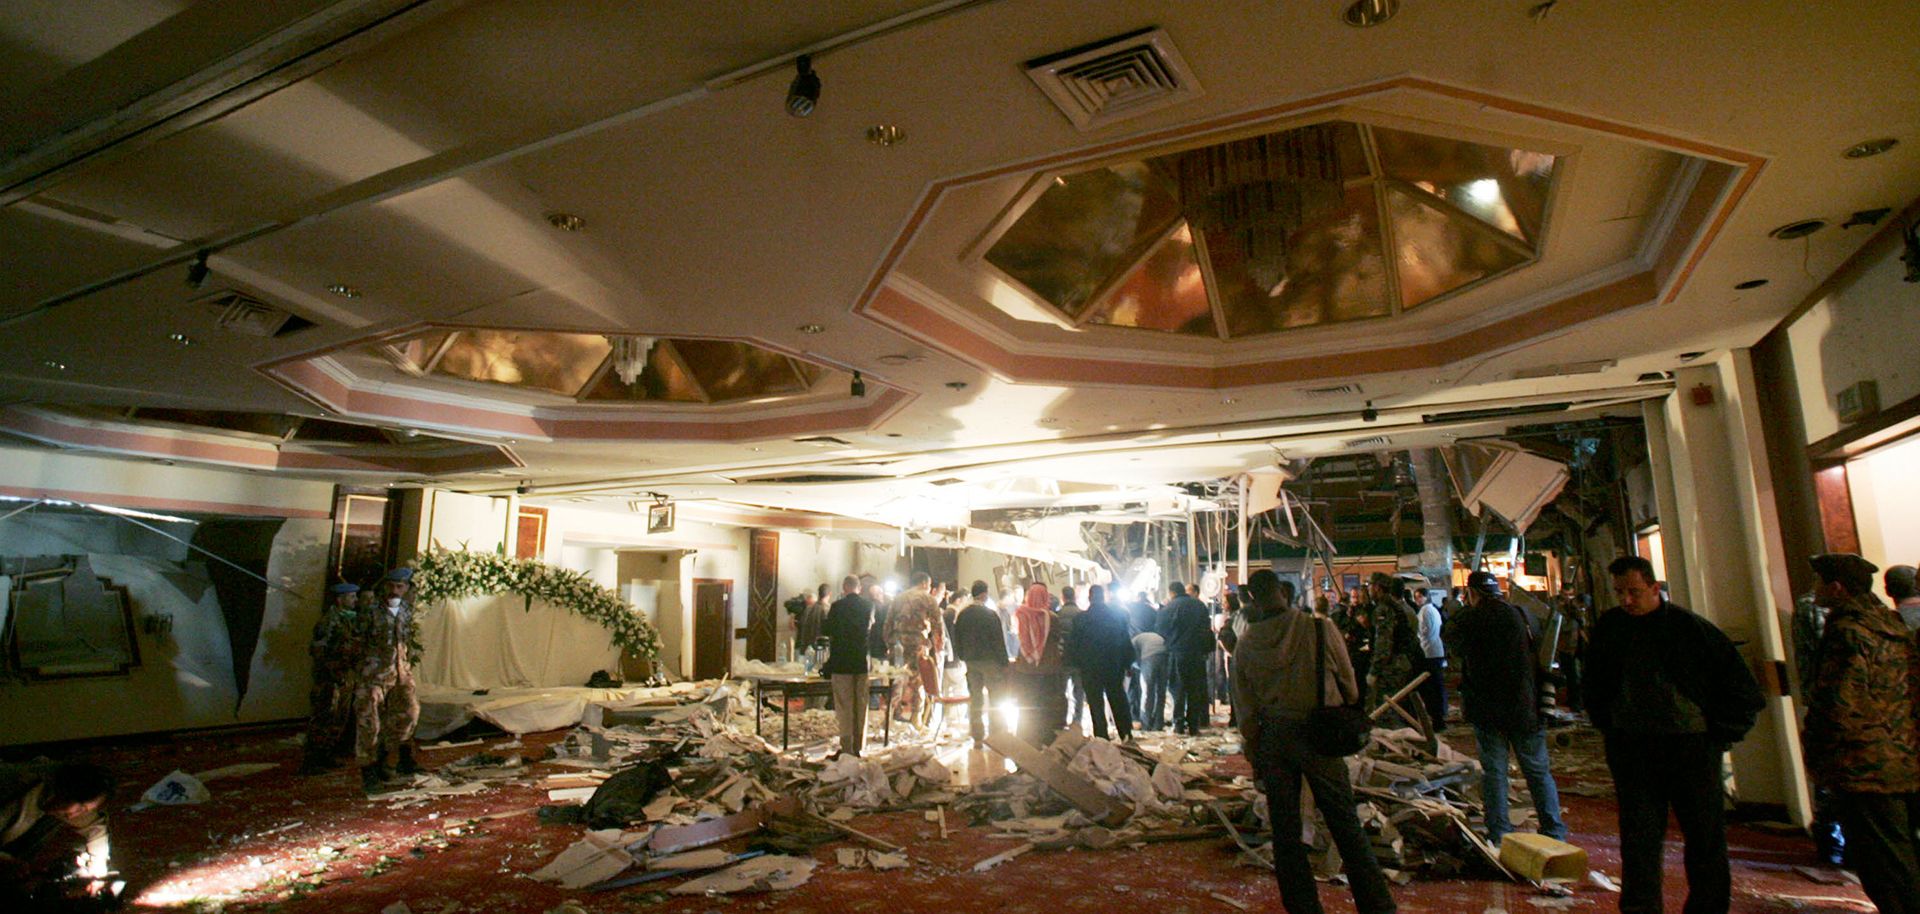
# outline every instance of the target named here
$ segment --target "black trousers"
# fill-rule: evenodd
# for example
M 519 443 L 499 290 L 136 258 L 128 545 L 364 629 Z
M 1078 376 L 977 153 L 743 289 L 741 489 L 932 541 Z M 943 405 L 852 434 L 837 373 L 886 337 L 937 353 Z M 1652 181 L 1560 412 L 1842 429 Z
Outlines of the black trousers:
M 1420 686 L 1419 693 L 1436 733 L 1446 729 L 1447 703 L 1444 678 L 1446 670 L 1444 658 L 1422 658 L 1420 670 L 1429 674 L 1427 679 Z
M 1131 738 L 1132 724 L 1126 692 L 1124 670 L 1102 671 L 1081 670 L 1081 674 L 1091 718 L 1094 736 L 1108 740 L 1108 711 L 1110 708 L 1118 739 L 1125 740 Z
M 1916 859 L 1913 827 L 1920 819 L 1920 799 L 1912 794 L 1880 794 L 1838 791 L 1834 795 L 1835 809 L 1847 839 L 1847 858 L 1870 899 L 1882 914 L 1920 914 L 1920 860 Z
M 1623 914 L 1661 914 L 1664 907 L 1661 893 L 1662 861 L 1669 809 L 1677 819 L 1684 842 L 1684 868 L 1689 888 L 1684 914 L 1726 914 L 1730 904 L 1730 874 L 1725 829 L 1725 796 L 1721 773 L 1725 746 L 1701 734 L 1633 734 L 1606 732 L 1605 753 L 1614 780 L 1618 802 L 1622 873 L 1619 909 Z
M 1391 914 L 1397 910 L 1386 880 L 1372 852 L 1371 842 L 1358 820 L 1346 762 L 1340 758 L 1312 754 L 1302 732 L 1304 719 L 1262 714 L 1256 765 L 1268 798 L 1275 875 L 1285 910 L 1291 914 L 1324 914 L 1306 845 L 1301 842 L 1301 785 L 1304 779 L 1342 861 L 1358 914 Z
M 1210 707 L 1208 699 L 1208 654 L 1204 653 L 1172 654 L 1173 727 L 1176 732 L 1195 735 L 1210 723 Z

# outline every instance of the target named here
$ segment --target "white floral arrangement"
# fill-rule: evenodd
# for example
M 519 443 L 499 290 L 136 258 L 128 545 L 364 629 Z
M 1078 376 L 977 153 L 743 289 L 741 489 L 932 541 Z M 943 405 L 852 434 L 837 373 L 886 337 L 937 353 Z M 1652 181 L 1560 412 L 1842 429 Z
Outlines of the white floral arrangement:
M 521 559 L 488 552 L 460 551 L 436 548 L 417 557 L 412 585 L 415 604 L 422 607 L 454 600 L 512 592 L 525 597 L 527 609 L 536 598 L 593 621 L 609 631 L 612 642 L 634 656 L 657 661 L 660 646 L 657 632 L 638 610 L 610 589 L 600 586 L 585 574 L 530 559 Z

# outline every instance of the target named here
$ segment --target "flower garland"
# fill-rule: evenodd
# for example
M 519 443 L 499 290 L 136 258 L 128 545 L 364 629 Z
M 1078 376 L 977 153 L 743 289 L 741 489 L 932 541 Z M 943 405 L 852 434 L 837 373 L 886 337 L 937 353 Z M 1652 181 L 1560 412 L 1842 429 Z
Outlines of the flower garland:
M 537 598 L 598 623 L 610 632 L 612 642 L 635 656 L 657 661 L 659 650 L 658 633 L 641 613 L 611 590 L 601 586 L 581 572 L 549 565 L 536 560 L 514 558 L 487 552 L 458 551 L 437 548 L 420 555 L 415 564 L 412 595 L 417 605 L 437 604 L 465 598 L 511 592 L 523 595 L 530 610 L 531 601 Z

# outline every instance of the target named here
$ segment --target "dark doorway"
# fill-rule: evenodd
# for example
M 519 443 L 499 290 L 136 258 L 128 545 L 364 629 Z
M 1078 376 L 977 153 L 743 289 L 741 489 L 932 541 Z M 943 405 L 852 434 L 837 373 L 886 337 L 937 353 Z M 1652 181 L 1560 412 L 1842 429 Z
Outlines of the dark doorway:
M 750 535 L 750 557 L 745 656 L 749 659 L 770 662 L 775 660 L 778 613 L 778 580 L 779 532 L 756 528 Z
M 694 579 L 694 651 L 693 678 L 699 680 L 719 678 L 730 673 L 732 631 L 730 606 L 732 582 L 706 579 Z

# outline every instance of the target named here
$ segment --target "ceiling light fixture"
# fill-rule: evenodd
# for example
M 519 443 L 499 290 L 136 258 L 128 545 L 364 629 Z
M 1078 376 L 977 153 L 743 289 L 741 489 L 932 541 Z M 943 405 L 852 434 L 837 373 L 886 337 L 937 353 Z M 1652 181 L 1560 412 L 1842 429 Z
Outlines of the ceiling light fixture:
M 556 211 L 545 214 L 546 221 L 554 228 L 567 232 L 579 232 L 585 229 L 585 221 L 580 216 L 570 213 Z
M 210 274 L 210 268 L 208 262 L 210 251 L 203 250 L 198 252 L 188 268 L 186 278 L 186 283 L 190 288 L 199 289 L 204 286 Z
M 967 381 L 948 381 L 943 385 L 950 390 L 959 391 L 966 389 L 969 385 Z
M 169 334 L 168 339 L 182 347 L 190 346 L 195 342 L 192 338 L 183 333 L 176 332 Z
M 1734 288 L 1737 290 L 1748 290 L 1758 288 L 1768 284 L 1770 280 L 1763 278 L 1755 278 L 1735 284 Z
M 1882 137 L 1857 143 L 1843 150 L 1843 156 L 1848 159 L 1859 159 L 1875 156 L 1886 152 L 1898 145 L 1899 139 L 1891 137 Z
M 69 368 L 65 363 L 54 360 L 44 360 L 42 364 L 46 367 L 56 371 L 65 371 Z
M 786 111 L 792 116 L 804 118 L 810 115 L 817 105 L 821 91 L 821 80 L 811 67 L 811 55 L 800 55 L 796 60 L 796 75 L 789 88 L 785 102 Z
M 1377 421 L 1379 415 L 1378 411 L 1374 408 L 1371 400 L 1368 400 L 1360 414 L 1362 421 L 1370 423 Z
M 327 291 L 332 294 L 351 299 L 360 297 L 362 293 L 357 288 L 341 283 L 334 283 L 327 286 Z
M 618 335 L 608 335 L 607 339 L 612 345 L 613 368 L 622 382 L 630 388 L 639 380 L 646 367 L 656 342 L 655 337 Z
M 811 335 L 816 335 L 824 332 L 824 326 L 818 323 L 809 323 L 801 325 L 797 328 L 800 332 Z
M 1379 25 L 1394 17 L 1398 13 L 1399 0 L 1357 0 L 1344 10 L 1342 18 L 1344 22 L 1353 27 L 1364 28 Z
M 886 148 L 894 146 L 904 142 L 907 136 L 903 129 L 896 125 L 886 124 L 877 124 L 867 128 L 865 135 L 868 142 L 879 147 Z
M 1770 237 L 1780 240 L 1793 240 L 1808 236 L 1824 228 L 1828 224 L 1824 219 L 1812 218 L 1793 222 L 1780 226 L 1769 232 Z
M 867 387 L 861 373 L 856 370 L 853 374 L 850 385 L 850 393 L 853 398 L 863 398 L 866 394 Z
M 1899 259 L 1906 264 L 1906 271 L 1903 280 L 1910 283 L 1920 283 L 1920 220 L 1911 221 L 1903 231 L 1903 251 Z

